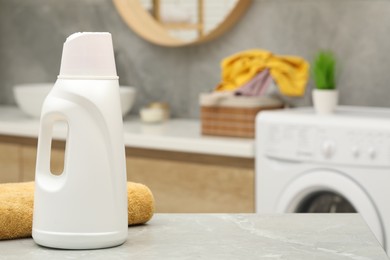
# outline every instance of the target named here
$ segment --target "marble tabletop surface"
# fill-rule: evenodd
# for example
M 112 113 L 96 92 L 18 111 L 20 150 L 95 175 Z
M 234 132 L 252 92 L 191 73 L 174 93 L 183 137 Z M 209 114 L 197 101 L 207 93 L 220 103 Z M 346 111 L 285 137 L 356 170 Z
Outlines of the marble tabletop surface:
M 128 259 L 295 259 L 303 260 L 324 259 L 328 260 L 337 259 L 354 259 L 358 260 L 375 259 L 389 259 L 360 215 L 356 214 L 291 214 L 262 216 L 255 214 L 156 214 L 148 224 L 130 227 L 128 231 L 128 239 L 123 245 L 113 248 L 94 250 L 58 250 L 41 247 L 35 244 L 32 239 L 24 239 L 4 241 L 0 241 L 0 259 Z
M 254 158 L 255 154 L 255 148 L 254 139 L 223 137 L 207 136 L 201 135 L 201 125 L 199 120 L 193 119 L 181 119 L 175 118 L 159 124 L 142 123 L 137 116 L 130 116 L 124 118 L 123 126 L 124 134 L 124 142 L 126 147 L 161 150 L 166 151 L 182 152 L 224 156 L 243 158 Z M 24 137 L 37 138 L 39 131 L 39 119 L 28 116 L 15 106 L 0 106 L 0 135 L 8 135 Z M 53 139 L 64 140 L 66 137 L 66 128 L 64 123 L 64 127 L 59 126 L 53 129 Z

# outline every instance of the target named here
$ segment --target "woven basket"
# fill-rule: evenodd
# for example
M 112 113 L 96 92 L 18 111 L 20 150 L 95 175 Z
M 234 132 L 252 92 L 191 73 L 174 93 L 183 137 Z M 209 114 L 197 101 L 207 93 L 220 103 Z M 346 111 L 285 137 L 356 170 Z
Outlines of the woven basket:
M 215 99 L 211 96 L 206 96 L 211 94 L 201 94 L 200 98 L 201 112 L 201 131 L 203 135 L 226 136 L 234 137 L 255 138 L 255 119 L 257 114 L 263 110 L 278 109 L 283 108 L 283 103 L 278 100 L 265 97 L 224 97 Z

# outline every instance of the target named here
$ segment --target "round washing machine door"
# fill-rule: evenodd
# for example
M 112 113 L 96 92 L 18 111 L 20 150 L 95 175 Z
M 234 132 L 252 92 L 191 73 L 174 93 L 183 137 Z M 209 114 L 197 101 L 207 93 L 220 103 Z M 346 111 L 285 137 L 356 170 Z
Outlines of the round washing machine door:
M 288 184 L 281 195 L 276 208 L 278 213 L 308 213 L 312 212 L 321 213 L 351 213 L 356 212 L 360 213 L 378 239 L 378 241 L 385 247 L 385 238 L 383 230 L 383 225 L 375 205 L 363 188 L 346 176 L 340 172 L 328 170 L 317 170 L 304 173 Z

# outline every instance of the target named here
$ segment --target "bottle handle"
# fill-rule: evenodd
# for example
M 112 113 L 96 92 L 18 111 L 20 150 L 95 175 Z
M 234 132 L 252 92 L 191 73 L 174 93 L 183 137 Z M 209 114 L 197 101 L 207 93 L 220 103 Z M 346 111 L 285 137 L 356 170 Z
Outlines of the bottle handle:
M 62 121 L 68 123 L 68 121 L 65 115 L 61 113 L 57 112 L 51 112 L 44 114 L 41 118 L 41 124 L 39 136 L 38 141 L 37 158 L 36 165 L 36 178 L 45 176 L 51 178 L 49 177 L 61 177 L 65 172 L 65 168 L 63 173 L 59 176 L 52 174 L 50 167 L 50 163 L 52 154 L 51 153 L 51 149 L 53 137 L 53 132 L 54 124 Z M 69 133 L 69 125 L 68 127 L 68 135 Z

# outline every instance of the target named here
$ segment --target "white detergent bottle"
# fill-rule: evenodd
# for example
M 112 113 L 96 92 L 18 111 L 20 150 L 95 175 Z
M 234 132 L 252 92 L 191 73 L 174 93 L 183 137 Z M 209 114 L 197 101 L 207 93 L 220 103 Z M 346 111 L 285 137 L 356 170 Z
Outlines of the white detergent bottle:
M 127 238 L 128 223 L 127 212 L 127 198 L 125 158 L 123 136 L 123 123 L 121 114 L 118 79 L 116 72 L 111 33 L 74 33 L 66 39 L 63 49 L 60 73 L 54 86 L 44 102 L 41 115 L 35 182 L 35 192 L 32 237 L 37 244 L 48 247 L 67 249 L 87 249 L 111 247 L 124 243 Z M 52 174 L 50 168 L 51 146 L 53 127 L 59 121 L 65 121 L 68 126 L 63 172 L 60 176 Z

